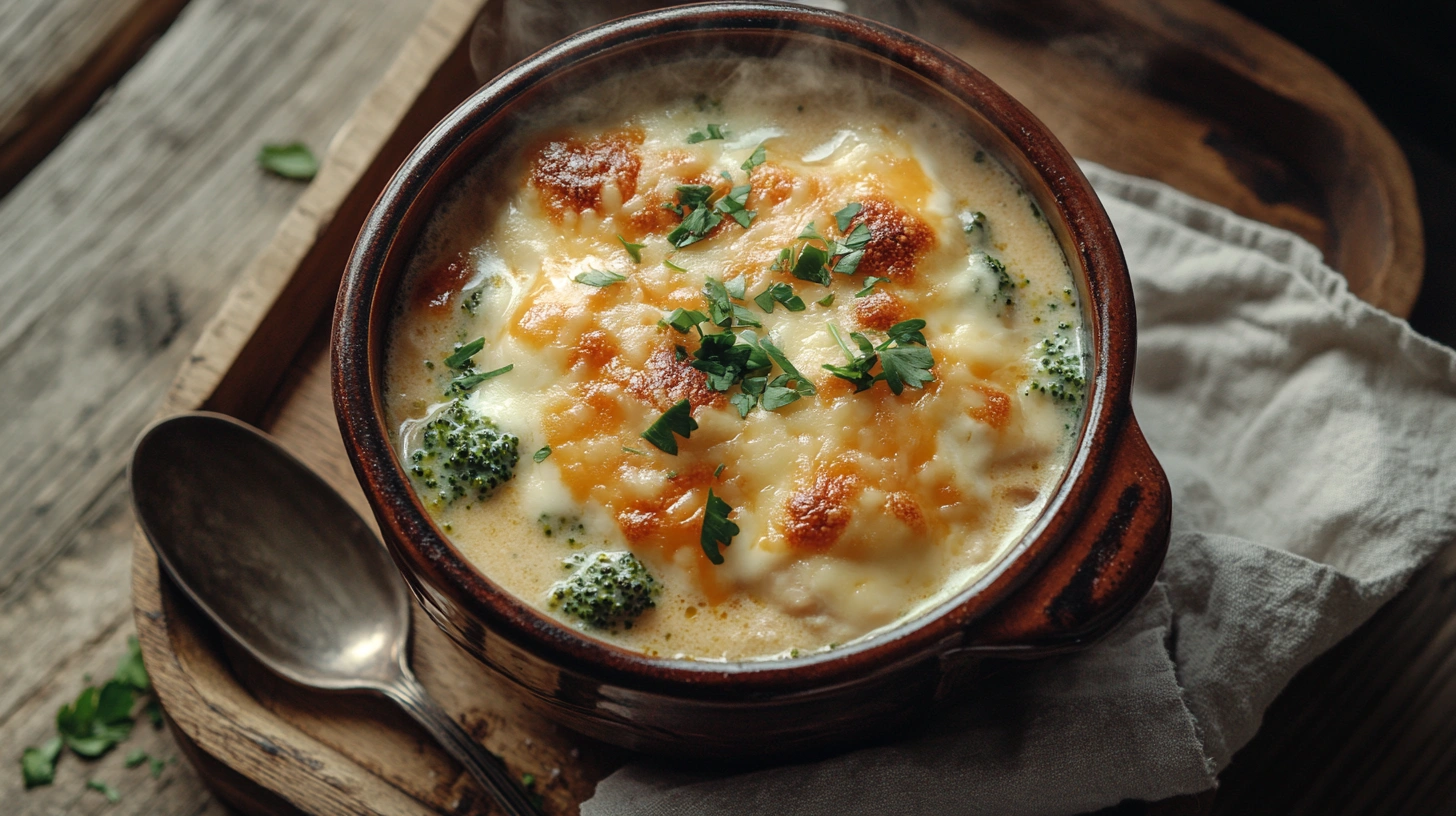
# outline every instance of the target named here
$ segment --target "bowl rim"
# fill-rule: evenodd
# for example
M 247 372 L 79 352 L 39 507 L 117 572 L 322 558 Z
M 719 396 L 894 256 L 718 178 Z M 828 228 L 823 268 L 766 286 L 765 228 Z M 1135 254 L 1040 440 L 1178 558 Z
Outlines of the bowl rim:
M 1074 530 L 1077 517 L 1093 496 L 1129 409 L 1136 332 L 1131 287 L 1122 251 L 1105 210 L 1071 156 L 1032 113 L 977 70 L 946 51 L 893 27 L 841 12 L 775 2 L 722 2 L 665 8 L 624 17 L 574 34 L 513 66 L 476 91 L 433 128 L 394 174 L 368 215 L 350 257 L 336 305 L 331 350 L 335 411 L 347 451 L 398 565 L 428 610 L 440 596 L 496 635 L 557 666 L 627 687 L 703 698 L 822 688 L 847 682 L 962 645 L 975 622 L 1016 590 Z M 1092 355 L 1081 433 L 1060 483 L 1036 520 L 986 574 L 925 612 L 852 645 L 799 657 L 729 662 L 652 657 L 585 635 L 522 602 L 478 571 L 441 532 L 415 496 L 392 445 L 381 405 L 383 350 L 374 343 L 376 323 L 390 320 L 390 301 L 380 291 L 381 278 L 411 206 L 456 151 L 467 147 L 474 132 L 497 121 L 526 91 L 567 72 L 582 61 L 626 51 L 664 37 L 716 31 L 781 36 L 786 31 L 887 62 L 924 79 L 983 118 L 1009 142 L 1046 188 L 1055 207 L 1040 206 L 1059 238 L 1078 286 Z

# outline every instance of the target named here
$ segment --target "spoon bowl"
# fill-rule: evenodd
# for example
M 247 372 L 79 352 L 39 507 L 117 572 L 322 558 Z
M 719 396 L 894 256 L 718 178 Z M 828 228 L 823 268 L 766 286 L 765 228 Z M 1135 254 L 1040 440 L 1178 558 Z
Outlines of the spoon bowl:
M 134 448 L 129 473 L 136 516 L 167 574 L 184 594 L 240 646 L 270 670 L 298 684 L 331 691 L 364 690 L 377 692 L 397 702 L 492 793 L 508 815 L 525 816 L 536 812 L 504 767 L 429 698 L 407 664 L 411 612 L 408 592 L 382 544 L 354 509 L 330 486 L 270 438 L 237 420 L 220 414 L 195 412 L 164 419 L 145 430 Z

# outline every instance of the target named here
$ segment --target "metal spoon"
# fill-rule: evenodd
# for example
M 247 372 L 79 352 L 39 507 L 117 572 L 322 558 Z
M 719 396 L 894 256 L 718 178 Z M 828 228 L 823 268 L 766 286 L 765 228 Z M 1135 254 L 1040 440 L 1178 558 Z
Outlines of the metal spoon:
M 411 608 L 407 590 L 380 541 L 338 493 L 270 438 L 238 421 L 222 415 L 198 412 L 167 418 L 144 431 L 134 449 L 129 473 L 136 516 L 169 576 L 218 626 L 261 663 L 292 682 L 324 690 L 368 690 L 395 701 L 481 782 L 509 816 L 535 816 L 536 811 L 500 761 L 478 744 L 453 718 L 432 701 L 407 664 Z

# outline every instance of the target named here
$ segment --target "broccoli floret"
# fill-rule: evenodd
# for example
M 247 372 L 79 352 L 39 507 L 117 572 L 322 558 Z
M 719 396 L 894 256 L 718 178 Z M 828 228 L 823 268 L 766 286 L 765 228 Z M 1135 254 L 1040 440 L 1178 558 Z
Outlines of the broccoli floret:
M 1037 352 L 1041 355 L 1036 370 L 1046 379 L 1039 378 L 1031 381 L 1030 390 L 1043 392 L 1058 402 L 1077 404 L 1085 393 L 1085 377 L 1083 362 L 1065 336 L 1045 338 L 1037 347 Z
M 462 399 L 455 399 L 426 423 L 420 438 L 420 447 L 410 454 L 410 471 L 420 485 L 436 494 L 432 502 L 439 508 L 467 495 L 483 500 L 496 488 L 511 478 L 518 460 L 519 437 L 499 430 L 491 420 L 467 408 Z
M 593 555 L 576 554 L 562 562 L 566 568 L 577 570 L 569 578 L 556 584 L 551 592 L 549 605 L 594 627 L 611 630 L 621 626 L 630 630 L 635 619 L 648 609 L 655 607 L 655 597 L 661 593 L 661 584 L 633 554 L 624 552 L 599 552 Z

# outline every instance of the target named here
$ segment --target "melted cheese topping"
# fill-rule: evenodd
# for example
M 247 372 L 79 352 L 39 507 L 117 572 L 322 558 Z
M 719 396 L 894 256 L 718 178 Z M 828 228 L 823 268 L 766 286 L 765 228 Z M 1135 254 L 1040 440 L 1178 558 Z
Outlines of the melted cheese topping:
M 589 95 L 597 114 L 566 103 L 527 140 L 503 146 L 457 187 L 418 250 L 394 328 L 387 369 L 390 413 L 402 455 L 417 446 L 420 422 L 442 404 L 450 373 L 440 362 L 457 342 L 486 337 L 476 368 L 515 367 L 471 391 L 467 404 L 522 440 L 516 476 L 483 502 L 456 501 L 436 515 L 457 545 L 490 579 L 545 611 L 566 557 L 579 550 L 631 550 L 665 585 L 656 605 L 625 631 L 585 633 L 654 655 L 727 660 L 783 656 L 832 647 L 906 620 L 983 574 L 1035 519 L 1066 465 L 1080 406 L 1043 390 L 1047 341 L 1081 367 L 1081 318 L 1064 258 L 1047 225 L 1008 174 L 949 123 L 888 92 L 828 104 L 809 77 L 748 60 L 718 82 L 707 105 L 670 87 L 683 68 L 648 70 Z M 744 306 L 818 392 L 772 412 L 757 407 L 745 418 L 717 391 L 690 364 L 699 340 L 660 323 L 675 308 L 709 311 L 702 292 L 707 275 L 745 288 Z M 935 380 L 895 396 L 883 381 L 862 392 L 822 368 L 846 361 L 827 324 L 882 340 L 890 325 L 923 317 Z M 820 285 L 771 268 L 811 221 L 830 240 L 864 224 L 872 236 L 857 271 Z M 750 227 L 725 217 L 703 240 L 677 250 L 664 238 L 682 219 L 662 204 L 677 201 L 677 185 L 710 184 L 716 198 L 747 182 Z M 715 566 L 699 546 L 708 489 L 731 504 L 739 531 Z M 699 427 L 669 456 L 639 436 L 669 407 L 686 398 Z M 788 283 L 808 306 L 765 313 L 752 298 L 773 283 Z M 590 269 L 615 271 L 627 280 L 600 289 L 573 280 Z M 726 138 L 687 142 L 709 122 L 724 123 Z M 843 232 L 833 216 L 851 201 L 862 208 Z M 767 161 L 746 174 L 740 167 L 762 144 Z M 1006 278 L 998 278 L 986 255 L 1005 263 Z M 966 230 L 972 213 L 984 213 L 984 226 Z M 644 244 L 636 263 L 622 242 Z M 537 464 L 530 453 L 549 445 L 550 456 Z M 887 279 L 861 297 L 869 276 Z

